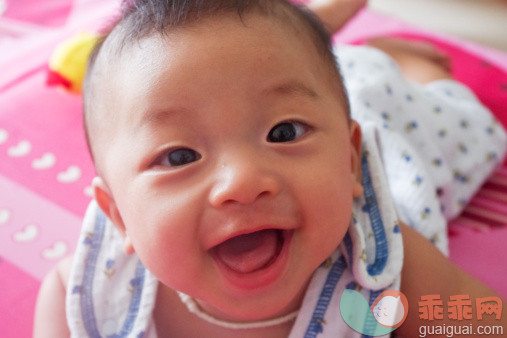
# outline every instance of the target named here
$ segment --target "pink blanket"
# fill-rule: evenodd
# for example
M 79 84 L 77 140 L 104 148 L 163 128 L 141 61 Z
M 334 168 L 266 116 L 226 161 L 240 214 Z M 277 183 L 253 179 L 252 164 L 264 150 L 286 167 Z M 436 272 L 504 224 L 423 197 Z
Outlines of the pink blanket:
M 81 218 L 90 199 L 90 182 L 94 173 L 85 145 L 80 114 L 81 104 L 80 98 L 45 86 L 47 61 L 56 44 L 79 31 L 98 29 L 118 5 L 118 0 L 39 0 L 36 7 L 30 0 L 7 0 L 7 10 L 0 18 L 0 92 L 0 206 L 0 335 L 4 337 L 26 337 L 31 335 L 34 306 L 40 280 L 60 258 L 72 252 L 80 229 Z M 507 55 L 445 36 L 424 32 L 394 20 L 364 11 L 336 39 L 341 42 L 359 41 L 371 36 L 401 34 L 427 38 L 437 42 L 453 56 L 456 76 L 474 88 L 485 103 L 492 108 L 501 119 L 506 123 L 507 81 Z M 478 232 L 458 224 L 451 227 L 451 259 L 464 268 L 507 296 L 507 269 L 499 267 L 497 258 L 507 254 L 504 244 L 507 237 L 507 227 L 495 227 L 486 232 Z

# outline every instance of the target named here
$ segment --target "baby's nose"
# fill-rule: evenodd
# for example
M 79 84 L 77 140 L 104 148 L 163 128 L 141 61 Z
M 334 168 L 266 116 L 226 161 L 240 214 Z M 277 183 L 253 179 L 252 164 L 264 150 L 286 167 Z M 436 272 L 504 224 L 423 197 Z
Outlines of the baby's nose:
M 278 194 L 280 187 L 279 176 L 266 160 L 251 155 L 242 155 L 218 165 L 216 179 L 210 193 L 209 199 L 211 204 L 216 207 L 237 203 L 242 204 L 251 204 L 261 197 L 274 196 Z

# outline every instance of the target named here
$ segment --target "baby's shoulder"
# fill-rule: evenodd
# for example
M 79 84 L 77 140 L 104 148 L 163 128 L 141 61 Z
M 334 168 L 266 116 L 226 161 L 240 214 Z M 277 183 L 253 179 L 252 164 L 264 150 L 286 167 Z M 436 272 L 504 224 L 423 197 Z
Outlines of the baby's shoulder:
M 53 272 L 53 273 L 58 274 L 57 275 L 65 289 L 67 288 L 67 283 L 68 285 L 69 278 L 74 256 L 72 255 L 71 255 L 64 258 L 54 267 Z
M 67 337 L 70 335 L 65 318 L 65 306 L 66 290 L 68 282 L 73 259 L 73 256 L 69 256 L 60 261 L 45 277 L 40 288 L 35 311 L 34 328 L 34 337 Z

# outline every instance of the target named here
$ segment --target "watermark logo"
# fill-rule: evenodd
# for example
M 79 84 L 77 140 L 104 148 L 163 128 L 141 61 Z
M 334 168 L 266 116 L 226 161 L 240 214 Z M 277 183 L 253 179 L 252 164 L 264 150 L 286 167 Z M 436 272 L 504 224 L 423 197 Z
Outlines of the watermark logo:
M 358 291 L 347 289 L 343 291 L 340 303 L 340 311 L 343 319 L 352 329 L 362 334 L 369 336 L 378 336 L 387 334 L 395 330 L 402 325 L 406 318 L 408 311 L 408 301 L 404 294 L 396 290 L 387 290 L 381 293 L 375 300 L 370 307 L 366 299 Z
M 455 335 L 504 335 L 504 328 L 500 325 L 474 325 L 471 320 L 481 321 L 486 317 L 499 321 L 502 317 L 503 304 L 500 297 L 479 297 L 474 299 L 469 295 L 465 294 L 451 295 L 446 299 L 442 299 L 441 295 L 435 294 L 421 296 L 417 304 L 418 308 L 418 317 L 422 324 L 419 328 L 419 337 L 425 337 L 429 335 L 444 335 L 451 338 Z M 396 290 L 387 290 L 381 293 L 370 306 L 367 300 L 358 291 L 347 289 L 342 292 L 340 303 L 340 311 L 343 319 L 353 330 L 368 336 L 378 336 L 388 334 L 400 327 L 406 319 L 408 312 L 408 302 L 404 294 Z
M 473 318 L 479 322 L 488 317 L 495 320 L 500 320 L 502 316 L 503 305 L 502 300 L 498 297 L 485 297 L 472 299 L 468 294 L 451 295 L 448 299 L 442 299 L 441 295 L 435 294 L 421 296 L 418 302 L 420 321 L 427 324 L 419 326 L 419 337 L 423 337 L 435 335 L 450 337 L 457 335 L 468 335 L 472 336 L 489 335 L 495 335 L 504 336 L 504 328 L 500 325 L 477 325 L 472 323 Z
M 444 302 L 438 294 L 421 296 L 418 302 L 419 310 L 419 319 L 429 321 L 444 319 L 444 314 L 449 319 L 460 321 L 473 319 L 474 309 L 475 311 L 476 320 L 482 320 L 484 315 L 493 315 L 495 319 L 500 320 L 502 313 L 502 300 L 498 297 L 492 297 L 476 298 L 474 305 L 470 296 L 466 294 L 460 295 L 451 295 L 446 303 L 446 313 L 444 313 Z

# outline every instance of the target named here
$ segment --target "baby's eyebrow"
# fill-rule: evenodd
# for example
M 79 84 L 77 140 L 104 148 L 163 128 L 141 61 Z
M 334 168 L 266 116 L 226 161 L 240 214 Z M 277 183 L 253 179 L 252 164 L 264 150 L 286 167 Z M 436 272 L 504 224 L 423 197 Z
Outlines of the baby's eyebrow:
M 318 98 L 319 96 L 316 91 L 311 88 L 305 84 L 297 80 L 289 80 L 291 81 L 284 82 L 268 88 L 261 93 L 267 95 L 271 94 L 290 95 L 299 95 L 306 96 L 312 98 Z
M 306 97 L 314 99 L 319 98 L 319 94 L 314 90 L 305 84 L 297 80 L 290 80 L 285 82 L 279 83 L 266 89 L 261 92 L 264 95 L 274 95 L 289 96 L 293 95 Z M 137 126 L 141 127 L 163 121 L 174 115 L 185 114 L 189 112 L 189 110 L 184 108 L 179 108 L 177 109 L 152 111 L 143 113 Z
M 156 124 L 165 120 L 172 116 L 182 114 L 188 113 L 188 109 L 180 108 L 181 109 L 160 110 L 150 111 L 142 114 L 139 120 L 138 126 L 141 127 L 148 125 Z

